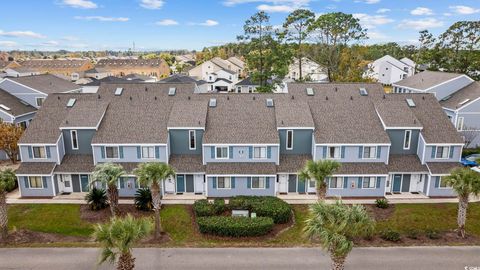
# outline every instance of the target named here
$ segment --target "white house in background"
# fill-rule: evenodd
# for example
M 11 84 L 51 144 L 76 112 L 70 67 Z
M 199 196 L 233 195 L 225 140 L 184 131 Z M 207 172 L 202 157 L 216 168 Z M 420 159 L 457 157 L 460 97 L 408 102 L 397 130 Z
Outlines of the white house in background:
M 252 93 L 256 92 L 256 88 L 260 85 L 257 83 L 252 81 L 250 76 L 238 82 L 235 86 L 235 92 L 238 93 Z
M 364 77 L 368 77 L 374 79 L 379 82 L 385 85 L 390 85 L 404 79 L 414 75 L 415 73 L 415 62 L 405 57 L 400 60 L 398 60 L 390 55 L 386 55 L 382 57 L 369 64 L 367 70 L 364 74 Z
M 227 60 L 224 60 L 218 57 L 216 57 L 203 63 L 189 70 L 189 76 L 199 81 L 201 80 L 206 82 L 206 88 L 209 92 L 228 91 L 233 91 L 236 83 L 238 82 L 240 74 L 244 71 L 238 64 L 240 63 L 235 64 Z M 231 60 L 234 61 L 242 61 L 238 59 L 239 60 Z
M 325 69 L 319 64 L 308 58 L 304 57 L 302 59 L 302 78 L 309 81 L 318 82 L 324 82 L 328 81 L 328 75 Z M 299 62 L 298 58 L 295 58 L 292 64 L 289 65 L 289 70 L 286 78 L 294 80 L 299 80 L 300 78 Z

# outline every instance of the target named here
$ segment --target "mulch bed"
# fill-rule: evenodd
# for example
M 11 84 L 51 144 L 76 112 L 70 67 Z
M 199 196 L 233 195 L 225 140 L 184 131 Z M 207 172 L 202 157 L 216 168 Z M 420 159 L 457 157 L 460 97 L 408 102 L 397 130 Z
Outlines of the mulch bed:
M 67 236 L 59 234 L 51 233 L 36 232 L 22 229 L 23 230 L 19 230 L 9 233 L 7 239 L 6 244 L 11 245 L 25 244 L 36 243 L 48 243 L 69 242 L 91 242 L 92 239 L 85 237 Z
M 375 221 L 381 221 L 389 219 L 393 214 L 395 211 L 395 206 L 394 204 L 390 204 L 388 208 L 384 209 L 376 207 L 376 205 L 372 205 L 368 204 L 369 205 L 364 205 L 364 206 L 371 217 L 375 219 Z
M 81 205 L 80 210 L 81 219 L 85 221 L 92 223 L 102 223 L 108 221 L 111 217 L 110 207 L 97 211 L 93 211 L 89 209 L 88 205 Z M 134 205 L 128 204 L 120 204 L 118 207 L 119 212 L 119 216 L 125 216 L 128 214 L 138 218 L 145 217 L 153 217 L 153 211 L 149 212 L 137 210 Z

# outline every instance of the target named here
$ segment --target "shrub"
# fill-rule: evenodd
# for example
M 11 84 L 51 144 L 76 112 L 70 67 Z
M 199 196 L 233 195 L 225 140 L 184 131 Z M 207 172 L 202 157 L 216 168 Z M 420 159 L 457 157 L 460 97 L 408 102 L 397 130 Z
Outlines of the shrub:
M 387 241 L 396 242 L 400 241 L 400 233 L 391 229 L 384 230 L 386 231 L 381 232 L 381 238 Z
M 194 212 L 197 217 L 213 216 L 215 213 L 213 206 L 211 203 L 209 203 L 207 199 L 202 199 L 194 202 L 193 207 Z
M 406 235 L 408 238 L 413 239 L 418 239 L 419 232 L 417 231 L 419 230 L 413 229 L 409 229 L 408 231 L 407 229 Z
M 375 201 L 376 207 L 383 209 L 385 209 L 389 207 L 389 204 L 387 199 L 378 199 Z
M 219 215 L 223 213 L 226 209 L 225 200 L 220 198 L 215 198 L 213 204 L 213 210 L 216 215 Z
M 135 194 L 134 202 L 137 209 L 144 211 L 151 211 L 153 208 L 153 204 L 151 192 L 149 188 L 139 188 Z
M 248 210 L 255 213 L 259 217 L 269 217 L 273 219 L 274 223 L 279 224 L 286 223 L 290 220 L 291 216 L 292 210 L 290 205 L 284 201 L 276 197 L 266 196 L 261 197 L 259 196 L 239 196 L 230 199 L 229 205 L 230 209 L 237 209 Z
M 103 209 L 107 207 L 108 207 L 108 200 L 106 192 L 104 189 L 97 189 L 96 187 L 92 187 L 89 192 L 86 194 L 85 199 L 91 210 L 95 211 Z
M 440 235 L 438 231 L 434 229 L 427 229 L 425 232 L 427 237 L 433 240 L 441 238 L 440 237 Z
M 197 218 L 197 222 L 199 227 L 199 232 L 206 234 L 211 234 L 220 236 L 235 237 L 244 237 L 259 236 L 264 235 L 271 231 L 274 225 L 273 219 L 268 217 L 259 217 L 255 218 L 243 217 L 212 216 L 210 217 L 201 217 Z

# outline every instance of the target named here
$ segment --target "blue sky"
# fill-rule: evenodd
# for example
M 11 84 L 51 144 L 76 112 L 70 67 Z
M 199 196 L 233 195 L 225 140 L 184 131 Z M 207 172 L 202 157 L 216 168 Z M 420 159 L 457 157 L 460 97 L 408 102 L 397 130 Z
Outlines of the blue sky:
M 135 41 L 137 50 L 196 49 L 235 41 L 236 36 L 241 34 L 244 21 L 258 10 L 263 10 L 270 13 L 272 25 L 280 25 L 288 13 L 296 8 L 307 8 L 318 14 L 339 11 L 354 14 L 368 30 L 370 39 L 366 43 L 382 43 L 392 41 L 402 43 L 411 43 L 418 39 L 418 30 L 427 29 L 436 34 L 441 32 L 454 22 L 460 20 L 480 20 L 480 0 L 474 0 L 16 0 L 14 1 L 2 1 L 2 14 L 0 18 L 0 49 L 56 50 L 60 49 L 79 50 L 124 50 L 130 48 Z

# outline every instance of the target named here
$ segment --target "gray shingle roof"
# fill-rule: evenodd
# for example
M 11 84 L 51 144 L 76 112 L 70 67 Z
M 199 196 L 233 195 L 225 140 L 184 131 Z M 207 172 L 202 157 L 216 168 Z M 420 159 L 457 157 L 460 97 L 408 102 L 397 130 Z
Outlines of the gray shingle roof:
M 15 172 L 18 175 L 50 175 L 53 171 L 55 167 L 56 163 L 48 162 L 22 162 L 19 167 Z
M 420 160 L 417 155 L 405 155 L 395 154 L 389 156 L 389 161 L 388 168 L 389 172 L 405 173 L 416 172 L 428 172 L 428 167 L 427 169 L 426 165 L 422 165 Z
M 55 169 L 55 173 L 89 173 L 93 172 L 94 168 L 93 157 L 92 155 L 65 155 L 60 165 L 57 165 Z
M 196 101 L 190 100 L 177 100 L 173 105 L 168 121 L 168 127 L 171 128 L 187 127 L 188 128 L 192 127 L 197 128 L 205 128 L 207 113 L 207 100 L 200 100 Z
M 50 68 L 55 69 L 64 68 L 68 69 L 79 68 L 86 64 L 90 63 L 90 60 L 85 59 L 81 60 L 71 59 L 35 59 L 31 60 L 28 60 L 20 62 L 21 66 L 32 68 Z
M 381 100 L 375 106 L 378 113 L 386 127 L 405 127 L 412 128 L 410 127 L 421 128 L 422 125 L 413 112 L 409 108 L 405 100 L 396 100 L 387 99 Z
M 202 156 L 200 155 L 171 155 L 169 159 L 169 165 L 170 165 L 174 168 L 176 172 L 185 173 L 205 172 L 205 167 L 202 163 Z
M 458 162 L 427 162 L 427 166 L 431 174 L 435 175 L 444 174 L 450 174 L 451 170 L 461 167 L 461 164 Z
M 448 108 L 454 110 L 455 110 L 464 106 L 479 98 L 480 98 L 480 83 L 478 82 L 474 82 L 452 94 L 448 99 L 446 98 L 445 98 L 439 101 L 442 107 Z M 463 103 L 461 106 L 460 103 Z M 466 101 L 465 103 L 462 102 Z
M 164 62 L 166 65 L 166 62 L 162 59 L 101 59 L 96 65 L 96 67 L 109 68 L 113 67 L 114 68 L 118 68 L 128 66 L 161 66 Z
M 12 95 L 0 88 L 0 105 L 4 105 L 10 109 L 11 110 L 7 110 L 0 108 L 0 110 L 3 110 L 10 114 L 14 116 L 17 116 L 29 113 L 33 113 L 37 110 L 36 108 L 24 102 L 18 98 Z
M 373 162 L 369 163 L 342 163 L 341 166 L 338 171 L 333 174 L 335 175 L 369 175 L 388 174 L 388 170 L 386 165 L 384 163 L 380 162 Z
M 79 90 L 82 88 L 75 84 L 50 74 L 45 74 L 41 75 L 37 75 L 21 77 L 13 77 L 8 79 L 24 85 L 39 91 L 47 94 L 69 92 L 75 90 Z
M 252 81 L 251 77 L 248 77 L 244 79 L 235 84 L 237 86 L 259 86 L 259 83 L 256 83 Z
M 78 99 L 72 108 L 67 108 L 67 115 L 64 121 L 62 122 L 61 127 L 69 128 L 76 127 L 80 127 L 84 128 L 87 127 L 92 128 L 96 128 L 99 124 L 108 107 L 108 103 L 102 100 L 94 100 Z
M 175 74 L 171 76 L 163 79 L 158 82 L 167 83 L 193 83 L 198 81 L 189 76 L 185 75 L 177 74 Z
M 280 173 L 296 173 L 303 169 L 305 165 L 308 160 L 312 160 L 312 156 L 310 155 L 280 155 L 280 161 L 278 166 L 277 167 L 277 172 Z
M 286 127 L 284 128 L 293 127 L 307 127 L 314 128 L 314 123 L 310 108 L 306 100 L 291 100 L 283 98 L 284 99 L 277 98 L 274 105 L 275 109 L 276 122 L 278 127 Z
M 233 162 L 223 162 L 221 163 L 210 163 L 206 165 L 206 174 L 215 175 L 226 175 L 224 174 L 233 175 L 249 175 L 253 174 L 264 175 L 272 175 L 276 174 L 276 167 L 274 163 L 267 163 L 263 162 L 261 163 Z
M 423 71 L 412 76 L 395 83 L 395 85 L 407 87 L 415 89 L 424 90 L 439 84 L 457 77 L 462 76 L 462 74 L 444 72 L 436 71 Z

